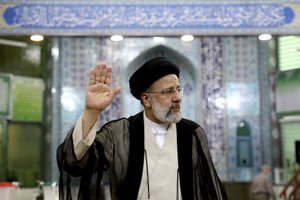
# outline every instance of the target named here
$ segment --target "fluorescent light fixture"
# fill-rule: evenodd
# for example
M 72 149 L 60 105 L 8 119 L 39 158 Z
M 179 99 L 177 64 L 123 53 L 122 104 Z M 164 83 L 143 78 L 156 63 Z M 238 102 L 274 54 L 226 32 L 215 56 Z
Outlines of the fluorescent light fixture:
M 28 44 L 24 42 L 17 41 L 4 39 L 0 39 L 0 44 L 3 45 L 12 46 L 16 47 L 27 48 L 28 46 Z
M 29 38 L 33 41 L 38 41 L 36 42 L 41 41 L 45 38 L 41 35 L 33 35 Z
M 273 37 L 269 34 L 262 34 L 258 36 L 259 40 L 266 41 L 271 39 Z
M 113 35 L 112 37 L 111 35 L 111 40 L 114 41 L 122 41 L 123 40 L 123 36 L 121 35 Z
M 181 36 L 181 40 L 187 42 L 192 41 L 194 38 L 194 36 L 190 35 L 186 34 L 188 35 L 185 35 Z
M 164 37 L 153 37 L 153 42 L 159 43 L 164 41 Z

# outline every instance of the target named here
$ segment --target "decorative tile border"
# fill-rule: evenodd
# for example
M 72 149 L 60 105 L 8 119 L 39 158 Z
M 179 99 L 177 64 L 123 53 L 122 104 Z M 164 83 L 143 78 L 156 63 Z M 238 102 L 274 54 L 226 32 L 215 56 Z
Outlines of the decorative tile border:
M 0 34 L 14 33 L 18 34 L 42 33 L 47 35 L 68 34 L 66 35 L 83 34 L 98 34 L 117 33 L 138 35 L 161 34 L 171 33 L 176 34 L 188 32 L 201 34 L 210 32 L 217 34 L 232 33 L 239 34 L 268 32 L 272 33 L 295 33 L 300 32 L 300 18 L 297 13 L 299 13 L 300 7 L 299 3 L 281 4 L 202 4 L 131 4 L 66 4 L 58 3 L 48 4 L 34 3 L 30 4 L 22 3 L 0 3 Z

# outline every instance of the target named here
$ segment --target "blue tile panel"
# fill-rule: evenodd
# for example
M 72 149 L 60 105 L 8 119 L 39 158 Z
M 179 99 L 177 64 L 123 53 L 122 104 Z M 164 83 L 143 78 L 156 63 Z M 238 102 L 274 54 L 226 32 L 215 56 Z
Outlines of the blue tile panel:
M 3 13 L 0 19 L 0 32 L 5 33 L 28 33 L 34 31 L 46 34 L 67 34 L 106 33 L 114 31 L 118 31 L 122 33 L 149 34 L 149 32 L 164 33 L 183 33 L 188 30 L 196 33 L 207 32 L 222 33 L 229 32 L 234 33 L 253 32 L 258 32 L 264 29 L 273 32 L 293 32 L 299 30 L 299 20 L 296 14 L 299 8 L 293 4 L 278 4 L 274 3 L 258 4 L 196 4 L 188 3 L 156 4 L 152 3 L 144 4 L 91 4 L 43 3 L 20 4 L 6 3 L 0 4 L 0 13 Z

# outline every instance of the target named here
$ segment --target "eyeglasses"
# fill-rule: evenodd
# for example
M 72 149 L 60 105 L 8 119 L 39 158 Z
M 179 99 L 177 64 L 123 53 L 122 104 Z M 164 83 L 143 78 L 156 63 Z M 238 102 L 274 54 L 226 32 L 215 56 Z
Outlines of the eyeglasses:
M 174 96 L 177 92 L 182 98 L 183 94 L 183 88 L 179 87 L 175 88 L 168 88 L 164 90 L 160 91 L 147 91 L 144 93 L 159 93 L 163 96 L 167 98 L 173 97 L 173 94 Z

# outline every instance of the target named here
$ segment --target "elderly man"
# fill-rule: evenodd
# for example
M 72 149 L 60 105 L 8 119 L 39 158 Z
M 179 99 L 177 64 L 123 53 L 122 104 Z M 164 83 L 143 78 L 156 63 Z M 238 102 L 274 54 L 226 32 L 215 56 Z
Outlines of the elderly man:
M 81 177 L 78 199 L 98 199 L 100 181 L 102 176 L 102 170 L 106 171 L 110 184 L 111 200 L 133 200 L 137 199 L 172 200 L 178 199 L 191 200 L 226 200 L 227 196 L 212 162 L 206 137 L 202 128 L 196 123 L 181 117 L 181 107 L 182 89 L 179 82 L 180 69 L 174 63 L 164 57 L 157 57 L 148 61 L 134 72 L 130 78 L 129 82 L 131 94 L 142 103 L 144 110 L 131 117 L 118 119 L 107 123 L 101 129 L 97 131 L 99 114 L 109 106 L 119 91 L 121 87 L 110 88 L 112 77 L 112 68 L 105 64 L 99 64 L 91 71 L 89 85 L 86 92 L 86 100 L 84 112 L 73 129 L 69 133 L 63 143 L 59 147 L 57 153 L 58 163 L 61 173 L 60 186 L 60 199 L 71 198 L 70 175 Z M 67 191 L 65 194 L 63 179 L 67 177 Z M 93 181 L 95 174 L 97 178 L 96 185 Z M 62 175 L 67 172 L 67 176 Z
M 269 175 L 271 171 L 271 167 L 268 165 L 265 164 L 261 166 L 261 172 L 254 177 L 250 186 L 250 199 L 253 200 L 269 200 L 270 198 L 274 200 L 277 198 L 273 189 L 273 185 L 268 176 L 270 176 Z

